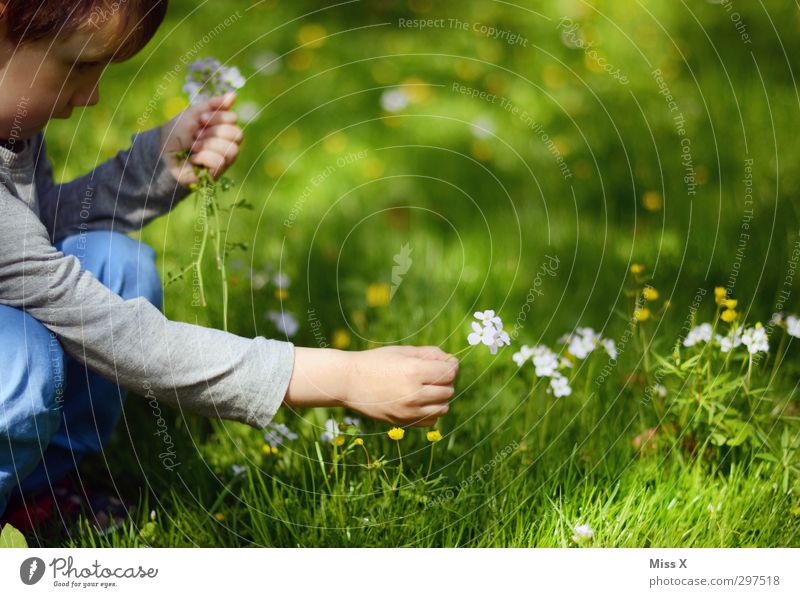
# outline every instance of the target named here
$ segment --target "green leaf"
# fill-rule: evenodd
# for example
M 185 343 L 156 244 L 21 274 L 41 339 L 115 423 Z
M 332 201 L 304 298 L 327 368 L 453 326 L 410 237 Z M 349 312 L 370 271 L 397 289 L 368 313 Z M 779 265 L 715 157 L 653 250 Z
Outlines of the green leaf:
M 5 524 L 1 533 L 0 534 L 0 548 L 28 548 L 27 542 L 23 534 L 18 530 L 9 524 Z

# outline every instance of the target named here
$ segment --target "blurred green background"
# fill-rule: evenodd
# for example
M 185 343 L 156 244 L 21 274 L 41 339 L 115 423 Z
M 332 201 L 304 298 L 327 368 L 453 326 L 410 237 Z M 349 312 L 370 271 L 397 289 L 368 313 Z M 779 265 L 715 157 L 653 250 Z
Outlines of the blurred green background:
M 501 2 L 365 1 L 326 6 L 318 2 L 195 2 L 172 0 L 166 22 L 150 45 L 130 62 L 111 66 L 103 79 L 100 105 L 47 127 L 48 142 L 57 173 L 67 179 L 126 146 L 133 131 L 160 124 L 186 105 L 180 90 L 186 62 L 209 55 L 239 67 L 248 80 L 237 101 L 245 132 L 243 151 L 229 175 L 238 183 L 230 198 L 247 198 L 256 210 L 233 212 L 228 239 L 248 243 L 250 249 L 230 258 L 235 274 L 277 265 L 291 276 L 295 313 L 314 306 L 327 331 L 348 325 L 363 333 L 345 314 L 364 298 L 359 285 L 390 279 L 393 255 L 408 241 L 416 265 L 409 270 L 403 303 L 416 305 L 421 323 L 436 317 L 450 293 L 475 293 L 471 301 L 516 313 L 545 254 L 557 255 L 564 266 L 533 310 L 542 324 L 532 334 L 551 338 L 577 323 L 605 327 L 615 306 L 630 262 L 644 263 L 683 321 L 697 288 L 724 284 L 762 319 L 771 315 L 797 233 L 798 149 L 795 139 L 800 105 L 794 74 L 800 52 L 798 8 L 790 3 L 661 3 L 561 1 L 532 6 Z M 183 265 L 195 207 L 190 199 L 145 231 L 144 237 L 161 252 L 165 272 Z M 241 284 L 233 288 L 236 332 L 269 334 L 262 313 L 275 298 Z M 170 287 L 166 307 L 169 316 L 219 325 L 217 316 L 189 307 L 184 288 Z M 744 247 L 738 245 L 747 208 L 744 161 L 752 158 L 752 220 Z M 672 112 L 652 71 L 659 68 L 678 109 Z M 400 27 L 401 19 L 441 19 L 425 29 Z M 494 96 L 494 102 L 454 91 L 455 84 Z M 421 331 L 404 340 L 444 342 Z M 686 182 L 685 146 L 690 151 L 692 188 Z M 377 343 L 397 340 L 375 332 L 363 337 Z M 679 133 L 673 116 L 685 117 L 685 133 Z M 311 342 L 308 326 L 302 324 L 299 338 Z M 485 26 L 504 32 L 494 39 Z

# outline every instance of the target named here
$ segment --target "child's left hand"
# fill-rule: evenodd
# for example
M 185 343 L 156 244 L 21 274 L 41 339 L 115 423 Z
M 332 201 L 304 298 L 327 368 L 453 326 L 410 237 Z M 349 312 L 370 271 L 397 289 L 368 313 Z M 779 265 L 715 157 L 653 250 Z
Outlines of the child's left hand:
M 219 178 L 236 159 L 243 136 L 243 132 L 237 124 L 237 115 L 230 109 L 236 98 L 235 94 L 230 93 L 224 96 L 216 97 L 189 107 L 161 127 L 161 152 L 170 171 L 180 184 L 186 187 L 198 181 L 191 165 L 206 166 L 214 179 Z M 175 155 L 187 149 L 192 151 L 187 161 L 179 160 Z

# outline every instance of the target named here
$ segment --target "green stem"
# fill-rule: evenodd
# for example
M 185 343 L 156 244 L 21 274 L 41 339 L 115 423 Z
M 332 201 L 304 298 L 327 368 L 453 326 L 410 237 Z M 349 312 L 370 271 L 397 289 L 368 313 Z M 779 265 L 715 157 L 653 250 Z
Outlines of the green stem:
M 434 450 L 435 442 L 431 442 L 431 448 L 430 452 L 429 463 L 426 475 L 425 476 L 425 482 L 427 482 L 428 478 L 430 475 L 432 469 Z
M 400 440 L 396 441 L 399 458 L 399 462 L 398 475 L 392 487 L 392 491 L 396 490 L 403 472 L 403 466 L 402 453 L 400 447 Z
M 768 387 L 772 385 L 779 365 L 782 360 L 784 352 L 786 348 L 787 341 L 788 335 L 786 329 L 787 328 L 783 328 L 783 332 L 782 336 L 777 353 L 776 353 L 772 370 L 770 376 Z

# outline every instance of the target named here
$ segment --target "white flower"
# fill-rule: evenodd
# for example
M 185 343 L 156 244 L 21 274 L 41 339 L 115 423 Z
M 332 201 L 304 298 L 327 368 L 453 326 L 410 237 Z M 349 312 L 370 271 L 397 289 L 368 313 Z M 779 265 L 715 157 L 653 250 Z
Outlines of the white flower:
M 741 343 L 746 346 L 750 354 L 754 354 L 760 352 L 768 352 L 769 348 L 766 330 L 760 324 L 754 327 L 744 330 L 741 337 Z
M 652 388 L 653 393 L 659 397 L 662 398 L 666 397 L 667 393 L 667 391 L 666 387 L 660 384 L 655 384 Z
M 225 67 L 218 61 L 210 57 L 191 63 L 188 67 L 184 85 L 182 89 L 188 96 L 191 104 L 197 104 L 216 96 L 220 96 L 244 86 L 245 80 L 237 67 Z
M 472 326 L 473 332 L 469 334 L 467 339 L 470 345 L 476 345 L 481 343 L 489 347 L 491 354 L 496 354 L 498 349 L 505 345 L 510 345 L 510 338 L 508 333 L 503 330 L 503 325 L 501 319 L 491 310 L 481 312 L 477 312 L 473 315 L 483 323 L 483 325 L 477 322 L 472 322 Z
M 331 442 L 335 438 L 339 436 L 341 432 L 340 431 L 338 422 L 334 419 L 328 419 L 325 423 L 325 431 L 320 435 L 322 442 Z
M 535 373 L 537 377 L 552 377 L 556 375 L 560 364 L 557 355 L 545 347 L 540 347 L 544 349 L 539 351 L 532 357 L 532 362 L 535 368 Z
M 561 397 L 570 395 L 572 392 L 572 390 L 568 383 L 568 379 L 564 377 L 559 375 L 552 378 L 550 382 L 550 388 L 548 391 L 552 390 L 553 395 L 556 397 Z
M 290 283 L 290 279 L 288 275 L 282 272 L 279 272 L 274 275 L 273 279 L 273 283 L 277 288 L 285 289 L 289 287 Z
M 234 464 L 231 468 L 235 476 L 242 474 L 247 470 L 246 466 L 242 466 Z
M 504 331 L 500 330 L 495 330 L 495 334 L 492 342 L 489 346 L 490 352 L 492 355 L 496 354 L 498 349 L 505 345 L 510 345 L 510 338 L 508 333 Z
M 502 329 L 503 325 L 501 319 L 496 315 L 494 310 L 487 310 L 483 311 L 479 311 L 474 313 L 474 317 L 480 321 L 481 321 L 484 326 L 491 325 L 498 329 Z
M 709 343 L 712 338 L 712 326 L 708 323 L 704 323 L 691 329 L 684 340 L 683 344 L 685 347 L 689 347 L 693 346 L 699 342 Z
M 299 324 L 292 314 L 284 311 L 279 311 L 269 310 L 267 316 L 275 325 L 279 332 L 289 337 L 291 337 L 295 335 L 299 328 Z
M 588 524 L 578 524 L 573 528 L 574 535 L 572 536 L 572 540 L 577 543 L 584 541 L 590 541 L 593 537 L 593 531 Z
M 257 74 L 266 76 L 274 74 L 280 70 L 281 66 L 281 60 L 279 55 L 271 51 L 266 50 L 260 53 L 253 59 L 252 64 L 255 69 Z
M 476 138 L 485 139 L 492 136 L 496 129 L 494 122 L 488 117 L 483 116 L 475 119 L 471 125 L 471 132 Z
M 524 363 L 528 361 L 534 353 L 534 349 L 533 349 L 527 345 L 522 345 L 519 351 L 512 356 L 512 360 L 519 366 L 517 367 L 522 367 Z
M 616 348 L 613 340 L 604 339 L 590 327 L 577 327 L 575 332 L 561 337 L 559 341 L 568 344 L 567 351 L 578 359 L 584 359 L 601 343 L 612 358 L 616 357 Z
M 380 102 L 383 109 L 388 112 L 397 112 L 405 108 L 408 104 L 408 98 L 404 91 L 398 88 L 398 89 L 387 90 L 382 94 Z
M 246 124 L 253 122 L 258 116 L 260 112 L 260 106 L 255 102 L 250 101 L 239 104 L 236 110 L 239 120 Z
M 472 326 L 473 332 L 469 334 L 467 339 L 470 345 L 475 345 L 482 343 L 488 346 L 494 342 L 494 335 L 496 334 L 496 330 L 492 326 L 482 327 L 478 322 L 472 322 Z
M 286 425 L 271 422 L 266 427 L 267 431 L 264 435 L 265 442 L 274 448 L 281 444 L 283 444 L 285 440 L 293 440 L 298 438 L 297 434 L 290 431 Z
M 716 339 L 719 343 L 721 351 L 726 353 L 742 344 L 742 333 L 741 329 L 736 329 L 724 337 L 720 335 L 716 335 Z
M 793 315 L 786 316 L 786 328 L 789 335 L 793 337 L 800 338 L 800 318 Z
M 343 419 L 344 424 L 349 426 L 358 427 L 360 426 L 360 419 L 351 417 L 347 416 L 346 415 Z

